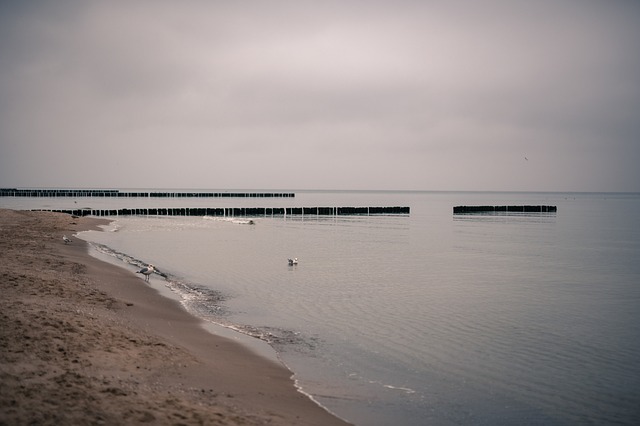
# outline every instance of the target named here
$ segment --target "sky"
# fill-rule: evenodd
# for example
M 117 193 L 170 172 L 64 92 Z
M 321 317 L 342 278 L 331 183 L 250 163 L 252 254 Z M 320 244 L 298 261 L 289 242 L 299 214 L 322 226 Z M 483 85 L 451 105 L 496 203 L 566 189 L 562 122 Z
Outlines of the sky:
M 0 1 L 0 187 L 400 190 L 640 192 L 640 1 L 631 0 L 477 0 L 414 0 L 230 1 L 206 0 Z

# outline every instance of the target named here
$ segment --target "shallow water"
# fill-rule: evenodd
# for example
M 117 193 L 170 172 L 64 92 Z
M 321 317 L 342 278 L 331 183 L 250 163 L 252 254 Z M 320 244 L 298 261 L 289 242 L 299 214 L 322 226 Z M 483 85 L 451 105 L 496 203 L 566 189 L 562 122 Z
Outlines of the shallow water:
M 640 345 L 637 323 L 640 318 L 640 225 L 637 220 L 640 197 L 636 194 L 321 192 L 296 191 L 296 199 L 252 200 L 195 200 L 196 205 L 184 200 L 136 200 L 142 207 L 189 206 L 411 206 L 410 216 L 295 217 L 257 217 L 251 226 L 244 219 L 120 217 L 110 232 L 91 232 L 83 235 L 104 251 L 128 261 L 152 263 L 170 278 L 169 284 L 193 313 L 270 341 L 283 361 L 292 369 L 305 392 L 342 417 L 361 425 L 478 424 L 636 424 L 640 418 L 640 368 L 636 360 Z M 557 204 L 558 214 L 524 215 L 452 216 L 452 206 L 462 204 Z M 80 204 L 117 203 L 124 201 L 87 199 Z M 299 257 L 299 265 L 288 266 L 287 257 Z M 50 204 L 70 203 L 72 200 L 45 200 Z M 158 275 L 151 280 L 166 284 Z

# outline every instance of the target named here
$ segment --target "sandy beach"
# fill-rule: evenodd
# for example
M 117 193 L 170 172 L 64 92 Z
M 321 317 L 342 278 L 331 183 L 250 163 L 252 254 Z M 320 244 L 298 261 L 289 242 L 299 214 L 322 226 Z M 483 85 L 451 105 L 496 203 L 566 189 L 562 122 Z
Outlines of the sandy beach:
M 200 321 L 189 314 L 176 302 L 161 296 L 144 282 L 143 277 L 91 257 L 85 242 L 73 237 L 76 232 L 95 228 L 104 221 L 92 218 L 74 218 L 65 214 L 4 210 L 0 209 L 0 284 L 2 289 L 0 339 L 0 425 L 43 424 L 108 424 L 245 425 L 346 425 L 295 389 L 290 371 L 280 364 L 259 356 L 233 340 L 211 334 L 200 327 Z M 71 237 L 72 243 L 65 244 L 62 235 Z

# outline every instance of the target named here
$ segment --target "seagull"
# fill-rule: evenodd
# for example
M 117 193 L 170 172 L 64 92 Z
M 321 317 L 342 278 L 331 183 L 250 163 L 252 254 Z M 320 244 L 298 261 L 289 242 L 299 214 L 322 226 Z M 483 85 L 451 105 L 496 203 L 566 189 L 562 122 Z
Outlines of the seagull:
M 64 234 L 62 238 L 65 244 L 71 243 L 71 240 L 65 235 Z
M 152 274 L 155 270 L 153 265 L 151 264 L 147 265 L 149 266 L 143 268 L 136 272 L 136 273 L 140 273 L 144 275 L 145 275 L 145 281 L 149 281 L 150 274 Z
M 288 263 L 290 266 L 298 264 L 298 258 L 292 258 L 294 259 L 289 258 L 288 261 Z

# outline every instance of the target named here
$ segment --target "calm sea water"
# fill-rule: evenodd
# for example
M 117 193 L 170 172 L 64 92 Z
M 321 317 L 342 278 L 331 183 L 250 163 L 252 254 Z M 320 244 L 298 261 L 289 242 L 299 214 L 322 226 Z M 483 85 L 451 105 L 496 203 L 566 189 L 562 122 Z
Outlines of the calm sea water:
M 332 412 L 359 425 L 640 424 L 640 220 L 640 194 L 373 192 L 325 192 L 297 191 L 294 199 L 103 200 L 99 199 L 0 199 L 0 206 L 26 208 L 79 206 L 106 207 L 309 206 L 411 206 L 409 216 L 363 216 L 341 217 L 296 216 L 255 218 L 252 226 L 244 218 L 140 217 L 119 218 L 107 231 L 82 234 L 100 251 L 133 270 L 132 262 L 152 263 L 170 278 L 152 277 L 153 286 L 170 287 L 189 310 L 204 318 L 268 340 L 291 370 L 304 391 Z M 557 204 L 558 214 L 528 215 L 453 216 L 451 207 L 462 204 Z M 288 266 L 288 257 L 299 257 L 299 265 Z

